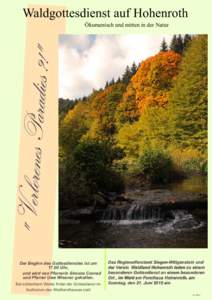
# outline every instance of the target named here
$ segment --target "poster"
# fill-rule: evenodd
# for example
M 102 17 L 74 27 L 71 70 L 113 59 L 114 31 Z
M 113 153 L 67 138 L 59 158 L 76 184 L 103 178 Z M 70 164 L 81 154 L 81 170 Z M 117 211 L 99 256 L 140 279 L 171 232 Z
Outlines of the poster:
M 210 146 L 210 106 L 208 100 L 210 89 L 210 66 L 208 58 L 210 46 L 210 12 L 209 1 L 196 2 L 180 1 L 170 4 L 163 1 L 133 1 L 101 3 L 97 1 L 35 1 L 31 3 L 25 0 L 20 3 L 7 2 L 2 9 L 2 86 L 3 90 L 1 165 L 2 198 L 0 248 L 0 295 L 2 299 L 33 298 L 95 299 L 140 297 L 144 299 L 210 298 L 211 294 L 209 283 L 211 275 L 210 235 L 210 165 L 208 158 Z

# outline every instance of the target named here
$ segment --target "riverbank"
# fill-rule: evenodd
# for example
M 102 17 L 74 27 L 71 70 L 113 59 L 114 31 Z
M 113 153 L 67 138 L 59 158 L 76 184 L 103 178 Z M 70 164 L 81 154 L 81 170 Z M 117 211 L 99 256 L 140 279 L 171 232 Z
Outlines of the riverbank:
M 169 240 L 167 247 L 207 247 L 207 180 L 202 177 L 194 177 L 174 184 L 159 186 L 154 186 L 150 189 L 145 190 L 141 189 L 128 189 L 123 193 L 118 195 L 114 194 L 108 195 L 107 204 L 74 209 L 68 209 L 60 211 L 60 247 L 145 247 L 160 247 L 168 238 Z M 122 234 L 128 235 L 131 232 L 130 240 L 123 246 Z M 147 237 L 156 235 L 158 240 L 157 245 Z M 192 243 L 188 244 L 191 237 L 189 235 L 193 236 Z M 90 245 L 90 239 L 92 240 L 93 246 Z M 177 243 L 173 238 L 180 240 Z M 87 235 L 89 230 L 91 230 L 90 235 Z M 116 234 L 116 240 L 113 239 Z M 182 241 L 182 238 L 187 240 Z M 163 247 L 166 247 L 164 243 Z

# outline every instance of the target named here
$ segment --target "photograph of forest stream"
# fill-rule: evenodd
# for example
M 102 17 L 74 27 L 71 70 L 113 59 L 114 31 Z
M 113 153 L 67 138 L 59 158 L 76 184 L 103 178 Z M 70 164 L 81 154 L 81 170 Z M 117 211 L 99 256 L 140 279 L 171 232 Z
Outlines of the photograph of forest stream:
M 208 46 L 207 35 L 185 34 L 175 35 L 59 35 L 59 98 L 58 102 L 59 124 L 59 247 L 64 248 L 207 248 L 207 187 L 208 133 L 207 129 L 208 93 Z

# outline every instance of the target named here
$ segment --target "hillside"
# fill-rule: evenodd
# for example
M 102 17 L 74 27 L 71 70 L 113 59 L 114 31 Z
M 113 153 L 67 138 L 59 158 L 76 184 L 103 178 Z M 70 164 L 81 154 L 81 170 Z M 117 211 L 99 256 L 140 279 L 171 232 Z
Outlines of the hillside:
M 147 182 L 160 182 L 165 183 L 190 174 L 207 172 L 207 35 L 190 36 L 185 35 L 184 40 L 179 36 L 174 36 L 169 49 L 164 40 L 159 52 L 154 56 L 148 58 L 137 66 L 134 64 L 126 69 L 124 74 L 117 79 L 106 82 L 105 87 L 99 90 L 94 90 L 90 95 L 76 101 L 71 101 L 60 99 L 59 106 L 59 181 L 60 203 L 61 207 L 72 206 L 86 206 L 93 202 L 99 193 L 118 192 L 123 190 L 133 179 L 143 184 Z

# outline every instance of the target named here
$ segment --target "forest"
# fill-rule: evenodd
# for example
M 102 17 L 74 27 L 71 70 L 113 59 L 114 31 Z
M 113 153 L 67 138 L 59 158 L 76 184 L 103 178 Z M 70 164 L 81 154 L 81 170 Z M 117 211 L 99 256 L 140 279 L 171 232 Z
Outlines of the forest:
M 129 186 L 150 186 L 157 183 L 164 184 L 197 174 L 207 175 L 207 104 L 208 100 L 207 83 L 207 35 L 173 35 L 170 45 L 163 39 L 157 54 L 142 61 L 138 65 L 126 66 L 125 72 L 118 78 L 105 83 L 105 87 L 98 90 L 93 90 L 91 94 L 79 99 L 59 99 L 59 197 L 60 209 L 101 205 L 104 195 L 111 193 L 121 193 Z

